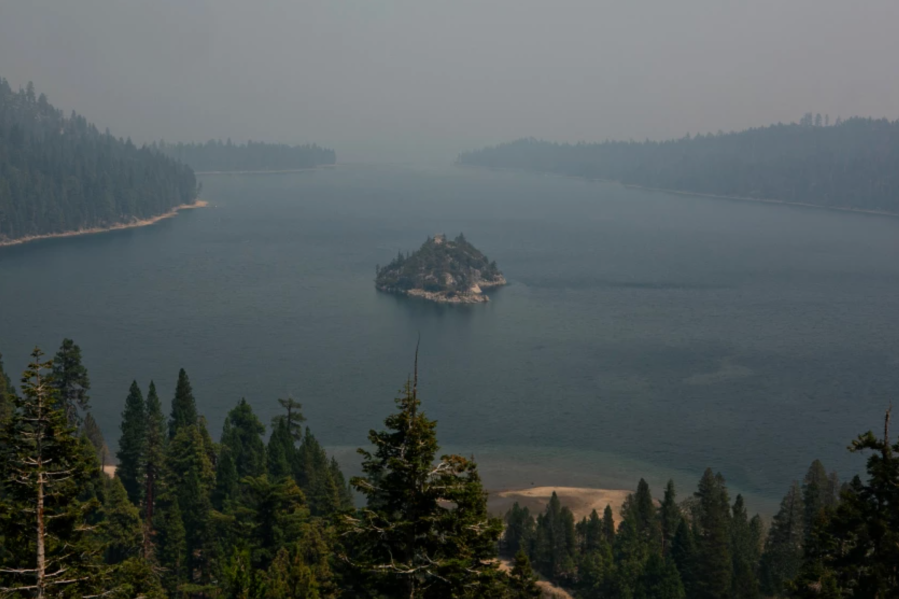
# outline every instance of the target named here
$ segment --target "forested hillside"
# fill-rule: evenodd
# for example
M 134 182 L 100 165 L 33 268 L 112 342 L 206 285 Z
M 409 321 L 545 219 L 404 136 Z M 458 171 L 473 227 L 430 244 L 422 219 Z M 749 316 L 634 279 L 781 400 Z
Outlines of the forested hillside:
M 526 139 L 461 154 L 457 163 L 498 168 L 514 168 L 618 181 L 622 183 L 678 191 L 804 203 L 823 206 L 899 213 L 899 121 L 853 118 L 830 125 L 829 120 L 808 114 L 797 124 L 780 124 L 738 132 L 711 134 L 660 142 L 609 141 L 598 143 L 561 144 Z
M 14 92 L 6 80 L 0 79 L 0 242 L 35 236 L 124 224 L 164 214 L 181 205 L 193 203 L 197 195 L 197 184 L 190 168 L 147 147 L 138 148 L 129 140 L 116 139 L 73 112 L 67 117 L 48 102 L 44 93 L 38 96 L 30 82 L 26 89 Z
M 184 369 L 172 393 L 135 382 L 124 392 L 115 477 L 104 474 L 105 440 L 90 416 L 90 380 L 78 346 L 67 338 L 51 361 L 36 350 L 17 390 L 11 386 L 0 361 L 0 595 L 13 598 L 118 596 L 147 598 L 300 599 L 348 598 L 515 599 L 540 596 L 533 569 L 584 599 L 714 599 L 894 597 L 899 584 L 899 511 L 895 502 L 899 468 L 899 443 L 890 443 L 888 413 L 883 439 L 867 432 L 852 443 L 852 451 L 869 452 L 866 480 L 856 476 L 843 485 L 816 460 L 800 483 L 793 484 L 770 523 L 749 514 L 741 495 L 731 500 L 724 477 L 707 469 L 694 492 L 681 499 L 670 481 L 659 498 L 642 479 L 616 516 L 609 507 L 578 522 L 554 494 L 544 512 L 535 516 L 515 503 L 502 521 L 487 514 L 487 498 L 474 461 L 457 455 L 440 456 L 435 422 L 425 416 L 415 376 L 404 385 L 382 430 L 372 430 L 361 453 L 363 475 L 346 483 L 341 471 L 304 424 L 301 404 L 291 399 L 279 400 L 282 412 L 266 427 L 242 398 L 228 414 L 218 442 L 212 440 Z M 499 568 L 498 555 L 514 556 L 508 573 Z M 354 507 L 351 488 L 365 504 Z
M 275 144 L 249 141 L 244 144 L 233 144 L 229 138 L 224 144 L 221 140 L 210 140 L 204 144 L 192 143 L 181 143 L 173 144 L 162 141 L 153 144 L 153 147 L 201 172 L 256 171 L 269 171 L 302 169 L 325 165 L 332 165 L 336 163 L 336 154 L 334 150 L 323 148 L 316 145 L 295 145 Z

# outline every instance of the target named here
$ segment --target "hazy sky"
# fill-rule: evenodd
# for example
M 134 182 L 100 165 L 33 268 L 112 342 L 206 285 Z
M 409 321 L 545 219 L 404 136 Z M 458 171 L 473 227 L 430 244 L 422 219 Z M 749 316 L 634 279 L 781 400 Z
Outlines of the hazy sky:
M 527 136 L 563 141 L 680 137 L 687 132 L 726 130 L 797 119 L 807 110 L 845 116 L 856 114 L 899 118 L 899 0 L 616 0 L 268 0 L 0 0 L 0 72 L 15 88 L 31 80 L 61 109 L 78 111 L 115 134 L 143 141 L 161 138 L 172 141 L 205 140 L 212 137 L 319 143 L 336 148 L 340 160 L 448 162 L 461 150 Z

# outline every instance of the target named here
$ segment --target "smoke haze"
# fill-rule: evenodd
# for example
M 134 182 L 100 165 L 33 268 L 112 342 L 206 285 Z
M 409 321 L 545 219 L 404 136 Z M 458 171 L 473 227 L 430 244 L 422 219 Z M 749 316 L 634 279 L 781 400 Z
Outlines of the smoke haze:
M 812 0 L 732 2 L 697 0 L 632 2 L 485 0 L 318 0 L 298 1 L 192 0 L 43 2 L 4 0 L 0 4 L 0 72 L 15 88 L 31 81 L 59 108 L 78 111 L 102 127 L 140 142 L 205 140 L 213 137 L 321 144 L 337 149 L 339 161 L 446 163 L 462 150 L 526 136 L 562 141 L 680 137 L 687 133 L 737 129 L 797 119 L 807 110 L 832 116 L 899 116 L 899 85 L 894 58 L 899 55 L 899 4 L 893 0 Z

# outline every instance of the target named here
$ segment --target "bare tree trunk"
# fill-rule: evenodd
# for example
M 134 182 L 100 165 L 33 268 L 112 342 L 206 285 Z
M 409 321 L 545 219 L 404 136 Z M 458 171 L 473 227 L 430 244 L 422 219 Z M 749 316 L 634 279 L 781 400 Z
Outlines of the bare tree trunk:
M 44 519 L 43 473 L 39 471 L 38 478 L 37 501 L 37 593 L 36 597 L 39 599 L 44 599 L 44 589 L 46 565 L 44 538 L 45 540 Z
M 36 511 L 37 521 L 37 591 L 36 598 L 44 599 L 46 566 L 45 543 L 44 504 L 44 481 L 42 443 L 44 433 L 43 428 L 44 409 L 43 400 L 43 382 L 39 377 L 38 382 L 38 423 L 37 446 L 37 507 Z

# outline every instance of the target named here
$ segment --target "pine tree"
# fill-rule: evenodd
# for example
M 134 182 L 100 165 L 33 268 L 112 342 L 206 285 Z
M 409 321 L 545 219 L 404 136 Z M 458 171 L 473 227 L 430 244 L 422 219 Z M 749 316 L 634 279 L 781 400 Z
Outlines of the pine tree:
M 282 418 L 275 418 L 272 422 L 272 433 L 266 448 L 267 474 L 271 480 L 276 481 L 288 477 L 293 477 L 293 465 L 297 460 L 294 440 L 289 431 L 287 421 Z
M 0 427 L 4 426 L 12 416 L 14 405 L 13 397 L 15 394 L 10 380 L 4 370 L 3 363 L 2 354 L 0 354 Z
M 143 535 L 141 518 L 137 507 L 132 504 L 122 483 L 118 477 L 108 478 L 104 481 L 104 501 L 103 499 L 101 532 L 105 545 L 105 561 L 109 564 L 118 564 L 132 557 L 137 557 L 143 544 Z
M 241 483 L 241 490 L 232 521 L 237 537 L 246 542 L 250 550 L 250 564 L 255 571 L 268 569 L 279 550 L 286 547 L 301 535 L 309 515 L 302 492 L 292 479 L 285 479 L 275 482 L 269 481 L 266 475 L 256 477 L 245 477 Z
M 761 563 L 760 579 L 762 591 L 768 595 L 781 595 L 785 592 L 787 583 L 797 576 L 802 565 L 803 547 L 805 536 L 804 523 L 805 513 L 800 486 L 795 481 L 782 501 L 778 512 L 774 517 L 765 545 Z
M 96 463 L 92 458 L 93 450 L 85 445 L 70 426 L 56 384 L 45 373 L 53 364 L 41 362 L 42 352 L 36 348 L 22 380 L 22 395 L 14 399 L 14 411 L 3 431 L 3 454 L 0 464 L 5 490 L 0 502 L 0 528 L 3 532 L 6 563 L 0 564 L 0 592 L 13 593 L 18 592 L 37 597 L 57 596 L 78 593 L 89 595 L 103 590 L 107 574 L 101 563 L 103 545 L 86 522 L 87 514 L 97 506 L 93 501 L 81 502 L 78 497 L 96 473 Z
M 480 596 L 485 588 L 493 586 L 498 575 L 494 545 L 501 532 L 501 523 L 486 516 L 486 495 L 481 489 L 474 462 L 458 456 L 445 456 L 435 463 L 437 449 L 436 424 L 421 413 L 416 383 L 409 381 L 396 401 L 398 412 L 386 418 L 386 432 L 371 431 L 368 437 L 375 451 L 362 450 L 364 476 L 351 479 L 352 486 L 367 498 L 367 507 L 343 518 L 344 538 L 352 552 L 342 556 L 371 592 L 411 598 Z M 464 501 L 461 505 L 442 505 L 443 501 Z
M 731 590 L 732 560 L 730 549 L 730 505 L 724 478 L 719 474 L 715 475 L 709 467 L 700 481 L 698 489 L 695 495 L 698 501 L 697 528 L 698 535 L 697 540 L 698 557 L 697 580 L 697 599 L 715 599 L 727 596 Z
M 811 465 L 804 479 L 802 487 L 802 496 L 804 508 L 804 517 L 803 524 L 807 538 L 811 534 L 813 523 L 824 509 L 834 504 L 832 483 L 823 464 L 820 460 L 815 460 Z
M 102 471 L 111 461 L 111 455 L 107 444 L 100 428 L 90 412 L 87 412 L 84 417 L 83 428 L 84 434 L 95 450 L 98 461 Z
M 173 495 L 169 497 L 160 497 L 160 507 L 154 517 L 154 529 L 156 533 L 156 558 L 161 566 L 165 569 L 163 579 L 164 585 L 170 592 L 174 592 L 178 585 L 187 579 L 189 570 L 188 557 L 188 550 L 185 527 L 177 496 Z
M 696 542 L 696 534 L 686 519 L 681 519 L 672 542 L 671 555 L 679 573 L 684 587 L 686 596 L 690 598 L 697 597 L 699 592 L 699 557 Z
M 290 434 L 293 438 L 295 442 L 299 442 L 302 436 L 303 428 L 303 424 L 306 420 L 302 413 L 302 404 L 291 397 L 287 399 L 278 399 L 279 404 L 286 410 L 286 414 L 275 418 L 283 419 L 287 427 Z
M 507 512 L 504 517 L 506 525 L 502 540 L 501 547 L 503 554 L 513 556 L 521 550 L 528 552 L 532 550 L 531 545 L 533 540 L 535 523 L 527 507 L 521 507 L 517 501 Z
M 672 560 L 664 558 L 658 553 L 652 553 L 648 558 L 638 581 L 634 595 L 634 599 L 686 599 L 686 594 L 678 571 Z
M 519 599 L 538 598 L 542 596 L 542 592 L 537 585 L 537 578 L 534 573 L 527 555 L 523 550 L 519 549 L 515 555 L 512 568 L 510 573 L 509 590 L 509 599 Z
M 169 425 L 169 439 L 173 439 L 180 429 L 189 426 L 195 426 L 198 419 L 196 404 L 189 379 L 183 367 L 179 372 Z
M 165 483 L 166 489 L 176 497 L 183 524 L 186 551 L 185 556 L 186 571 L 191 583 L 202 583 L 210 573 L 212 552 L 211 493 L 214 487 L 215 475 L 199 425 L 182 427 L 168 445 L 166 454 Z
M 676 502 L 676 494 L 673 480 L 669 480 L 666 486 L 663 500 L 659 509 L 659 514 L 661 533 L 663 555 L 667 556 L 670 551 L 671 545 L 682 517 L 680 509 Z
M 236 407 L 231 410 L 226 417 L 221 438 L 221 449 L 216 471 L 216 482 L 215 505 L 220 509 L 227 502 L 233 499 L 237 489 L 237 482 L 246 477 L 258 477 L 266 472 L 265 446 L 262 437 L 265 429 L 245 399 L 241 399 Z
M 607 505 L 603 514 L 603 533 L 606 540 L 609 545 L 613 545 L 616 533 L 616 527 L 613 512 L 610 505 Z
M 149 385 L 146 401 L 146 437 L 143 469 L 145 477 L 144 503 L 147 534 L 148 540 L 153 526 L 155 505 L 157 498 L 157 485 L 162 476 L 164 466 L 166 441 L 165 422 L 161 404 L 153 380 Z
M 831 597 L 894 597 L 899 586 L 899 510 L 897 506 L 897 490 L 899 486 L 899 441 L 892 442 L 889 429 L 891 409 L 885 415 L 883 438 L 878 438 L 870 431 L 854 440 L 850 448 L 854 452 L 871 452 L 866 465 L 867 479 L 864 483 L 859 476 L 854 477 L 842 493 L 840 502 L 831 508 L 823 510 L 816 522 L 805 553 L 806 557 L 798 580 L 791 586 L 799 597 L 812 597 L 820 589 Z
M 758 531 L 749 520 L 742 495 L 738 494 L 732 509 L 731 532 L 731 552 L 733 563 L 732 592 L 731 596 L 735 599 L 755 599 L 759 598 L 758 569 L 760 557 L 761 539 Z
M 143 396 L 137 383 L 133 380 L 126 399 L 120 427 L 122 432 L 119 441 L 119 448 L 116 454 L 119 463 L 115 475 L 121 480 L 131 502 L 135 505 L 140 504 L 145 488 L 145 480 L 144 469 L 146 464 L 147 428 L 147 411 Z
M 87 369 L 82 365 L 81 348 L 70 339 L 65 338 L 53 360 L 51 380 L 52 384 L 58 391 L 58 400 L 63 407 L 70 425 L 75 426 L 81 422 L 79 410 L 86 411 L 90 408 L 89 399 L 90 382 Z
M 354 499 L 352 490 L 346 480 L 337 460 L 332 456 L 329 466 L 330 473 L 330 477 L 338 491 L 338 509 L 343 510 L 354 508 Z
M 229 412 L 226 418 L 221 438 L 221 449 L 230 453 L 235 465 L 239 478 L 260 476 L 265 473 L 265 446 L 262 438 L 265 428 L 253 412 L 251 406 L 242 398 L 236 407 Z

